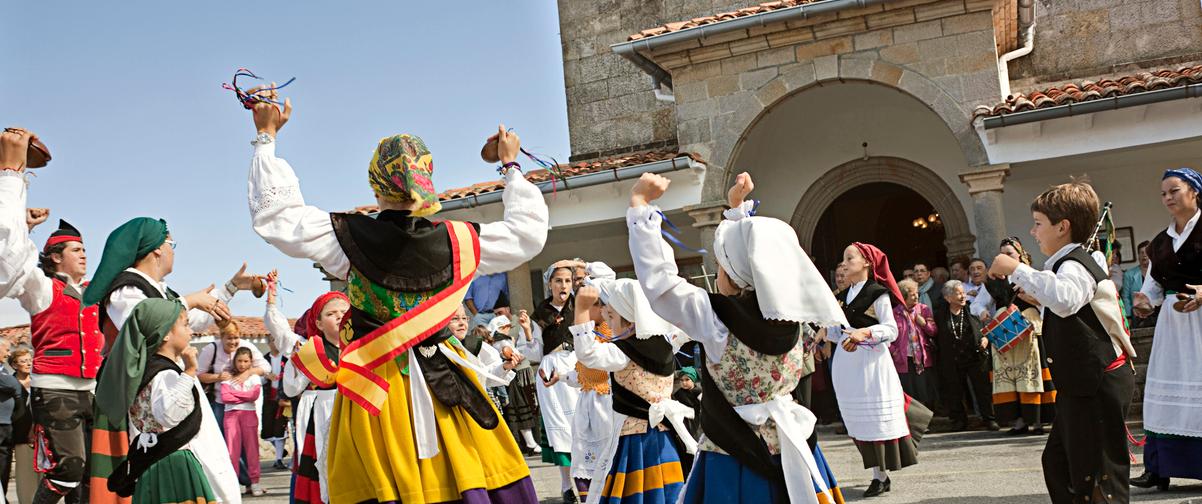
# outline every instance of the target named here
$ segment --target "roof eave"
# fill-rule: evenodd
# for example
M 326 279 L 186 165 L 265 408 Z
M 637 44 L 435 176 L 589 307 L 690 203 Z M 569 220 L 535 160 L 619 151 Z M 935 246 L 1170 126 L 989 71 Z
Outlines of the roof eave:
M 1202 96 L 1202 82 L 1188 85 L 1110 97 L 1062 105 L 988 117 L 983 118 L 983 126 L 986 130 L 1059 118 L 1156 103 Z

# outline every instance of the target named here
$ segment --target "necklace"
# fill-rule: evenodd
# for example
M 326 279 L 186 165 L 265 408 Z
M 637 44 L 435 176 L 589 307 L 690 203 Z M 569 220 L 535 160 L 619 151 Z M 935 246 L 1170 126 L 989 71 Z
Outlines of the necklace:
M 952 314 L 949 318 L 949 324 L 952 330 L 954 338 L 959 339 L 961 338 L 964 326 L 965 316 L 962 308 L 959 315 Z

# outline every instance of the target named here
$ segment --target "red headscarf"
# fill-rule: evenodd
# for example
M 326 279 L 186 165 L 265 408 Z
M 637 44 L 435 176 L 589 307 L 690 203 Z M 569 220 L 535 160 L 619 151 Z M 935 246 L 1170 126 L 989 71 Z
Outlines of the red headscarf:
M 885 287 L 889 292 L 893 298 L 894 304 L 905 303 L 900 290 L 889 266 L 888 258 L 885 253 L 875 246 L 870 244 L 855 242 L 853 244 L 864 257 L 871 267 L 871 271 L 873 279 Z
M 341 299 L 349 304 L 349 298 L 342 292 L 331 291 L 320 296 L 316 299 L 304 318 L 305 324 L 305 337 L 322 336 L 323 334 L 318 327 L 317 323 L 325 306 L 331 301 L 337 299 Z

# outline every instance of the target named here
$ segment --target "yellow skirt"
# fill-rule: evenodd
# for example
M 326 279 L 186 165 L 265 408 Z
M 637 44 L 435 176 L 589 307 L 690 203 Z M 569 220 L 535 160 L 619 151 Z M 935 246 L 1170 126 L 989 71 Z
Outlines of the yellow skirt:
M 410 377 L 401 373 L 394 359 L 378 368 L 390 385 L 388 398 L 378 416 L 374 416 L 340 393 L 336 398 L 330 430 L 327 465 L 330 502 L 397 501 L 412 504 L 458 500 L 463 492 L 472 489 L 497 489 L 529 476 L 529 469 L 508 427 L 503 420 L 493 431 L 482 428 L 461 408 L 448 408 L 435 399 L 433 404 L 439 439 L 439 454 L 429 460 L 418 460 L 410 412 L 409 384 Z M 483 392 L 473 373 L 467 370 L 476 387 Z

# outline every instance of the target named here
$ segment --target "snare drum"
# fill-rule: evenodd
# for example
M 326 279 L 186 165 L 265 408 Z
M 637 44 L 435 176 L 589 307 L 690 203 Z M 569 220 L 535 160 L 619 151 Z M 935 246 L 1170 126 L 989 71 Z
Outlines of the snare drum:
M 1008 351 L 1025 338 L 1029 337 L 1034 331 L 1033 325 L 1023 316 L 1016 306 L 1010 305 L 1007 309 L 999 313 L 982 328 L 982 333 L 999 352 L 1004 353 Z

